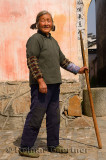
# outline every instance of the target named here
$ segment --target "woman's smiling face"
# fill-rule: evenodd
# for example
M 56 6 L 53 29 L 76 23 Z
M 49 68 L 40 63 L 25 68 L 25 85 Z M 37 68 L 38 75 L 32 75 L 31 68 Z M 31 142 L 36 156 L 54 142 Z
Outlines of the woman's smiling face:
M 53 24 L 51 16 L 49 14 L 45 14 L 43 15 L 39 18 L 38 27 L 39 31 L 40 30 L 47 35 L 49 34 L 49 33 L 52 29 Z

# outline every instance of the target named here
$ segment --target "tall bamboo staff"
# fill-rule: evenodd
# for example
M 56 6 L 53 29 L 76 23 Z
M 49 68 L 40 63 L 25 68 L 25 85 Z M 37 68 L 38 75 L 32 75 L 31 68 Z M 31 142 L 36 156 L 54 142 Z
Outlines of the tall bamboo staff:
M 98 126 L 95 113 L 94 108 L 94 106 L 92 96 L 90 85 L 89 81 L 88 72 L 89 71 L 85 70 L 85 74 L 87 86 L 90 103 L 90 107 L 91 107 L 92 114 L 94 125 L 95 130 L 98 143 L 99 150 L 100 149 L 102 149 L 102 145 L 99 132 Z M 85 55 L 83 42 L 82 35 L 81 31 L 80 30 L 80 35 L 81 47 L 83 59 L 83 65 L 86 66 L 87 66 L 86 63 Z

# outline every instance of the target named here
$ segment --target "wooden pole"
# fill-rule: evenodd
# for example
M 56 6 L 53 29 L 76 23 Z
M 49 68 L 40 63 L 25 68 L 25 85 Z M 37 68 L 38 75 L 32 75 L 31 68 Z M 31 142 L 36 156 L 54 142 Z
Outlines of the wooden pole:
M 99 132 L 98 126 L 95 113 L 94 108 L 94 106 L 92 96 L 90 85 L 89 81 L 88 72 L 89 71 L 85 70 L 86 84 L 87 82 L 88 93 L 90 102 L 90 106 L 91 108 L 92 114 L 94 125 L 95 130 L 98 143 L 99 150 L 100 149 L 102 149 L 102 145 Z M 83 58 L 83 62 L 84 66 L 88 66 L 86 64 L 86 60 L 85 55 L 83 42 L 82 35 L 81 31 L 80 30 L 80 35 L 81 47 Z

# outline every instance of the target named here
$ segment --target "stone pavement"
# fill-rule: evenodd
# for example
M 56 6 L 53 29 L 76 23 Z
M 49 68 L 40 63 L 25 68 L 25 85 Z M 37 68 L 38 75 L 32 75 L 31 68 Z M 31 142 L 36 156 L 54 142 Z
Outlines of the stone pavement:
M 99 117 L 97 118 L 100 134 L 101 138 L 103 147 L 102 149 L 98 149 L 98 146 L 94 128 L 92 127 L 79 127 L 68 125 L 67 126 L 63 125 L 63 123 L 64 119 L 61 124 L 60 131 L 60 144 L 69 149 L 69 153 L 67 154 L 51 153 L 47 151 L 46 144 L 46 132 L 45 123 L 44 121 L 40 130 L 39 135 L 34 147 L 35 147 L 40 154 L 40 157 L 36 159 L 41 160 L 66 160 L 106 160 L 106 117 Z M 22 131 L 22 129 L 14 130 L 10 129 L 12 130 L 0 130 L 0 160 L 28 160 L 33 158 L 22 157 L 18 155 L 18 148 L 20 143 Z M 93 119 L 91 118 L 90 118 L 91 120 Z M 70 123 L 69 121 L 68 124 Z

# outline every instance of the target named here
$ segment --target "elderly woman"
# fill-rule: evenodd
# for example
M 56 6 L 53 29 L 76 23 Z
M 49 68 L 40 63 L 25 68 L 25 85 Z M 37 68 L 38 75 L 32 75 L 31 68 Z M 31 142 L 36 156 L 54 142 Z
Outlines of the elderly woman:
M 31 104 L 30 111 L 27 116 L 22 136 L 21 145 L 19 150 L 19 154 L 23 156 L 35 157 L 39 157 L 38 153 L 37 153 L 30 149 L 33 147 L 40 129 L 43 118 L 45 113 L 46 113 L 46 117 L 47 139 L 47 143 L 48 151 L 52 152 L 67 153 L 67 149 L 65 149 L 61 146 L 59 144 L 59 133 L 60 119 L 59 104 L 59 100 L 60 84 L 62 83 L 60 70 L 60 66 L 66 70 L 71 72 L 75 74 L 80 73 L 80 74 L 84 73 L 85 69 L 87 69 L 87 67 L 83 67 L 81 68 L 77 66 L 73 63 L 66 59 L 64 54 L 62 52 L 56 40 L 51 36 L 50 31 L 54 31 L 56 29 L 55 28 L 51 14 L 47 11 L 42 11 L 37 15 L 36 19 L 36 23 L 32 25 L 31 26 L 32 29 L 37 29 L 38 31 L 28 39 L 26 47 L 27 48 L 26 53 L 27 51 L 27 63 L 30 73 L 29 78 L 31 90 Z

